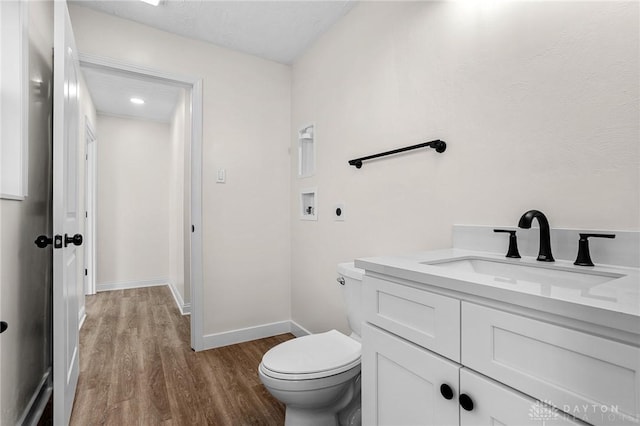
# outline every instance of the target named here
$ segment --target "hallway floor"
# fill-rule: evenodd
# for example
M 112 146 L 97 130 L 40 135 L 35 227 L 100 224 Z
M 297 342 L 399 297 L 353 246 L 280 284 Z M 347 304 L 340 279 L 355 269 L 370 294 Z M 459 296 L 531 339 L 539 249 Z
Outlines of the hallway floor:
M 80 376 L 70 425 L 234 425 L 282 425 L 284 421 L 284 406 L 270 395 L 262 385 L 257 374 L 257 368 L 263 354 L 272 347 L 294 337 L 288 334 L 196 353 L 191 350 L 189 317 L 180 315 L 168 287 L 164 286 L 98 293 L 86 299 L 87 318 L 80 334 Z

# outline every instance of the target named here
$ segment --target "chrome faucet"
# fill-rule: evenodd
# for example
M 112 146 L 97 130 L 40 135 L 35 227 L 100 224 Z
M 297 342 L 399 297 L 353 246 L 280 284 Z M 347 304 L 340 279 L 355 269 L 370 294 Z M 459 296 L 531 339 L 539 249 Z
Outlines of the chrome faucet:
M 538 221 L 540 229 L 540 238 L 539 253 L 537 259 L 538 261 L 553 262 L 554 260 L 551 249 L 549 223 L 545 215 L 541 212 L 537 210 L 530 210 L 523 214 L 519 221 L 518 226 L 524 229 L 530 229 L 533 220 L 535 217 Z

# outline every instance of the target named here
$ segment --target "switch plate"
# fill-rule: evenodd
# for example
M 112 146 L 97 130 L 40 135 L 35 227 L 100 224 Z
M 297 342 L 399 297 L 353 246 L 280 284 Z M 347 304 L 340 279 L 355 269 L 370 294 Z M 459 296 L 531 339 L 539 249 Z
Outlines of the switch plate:
M 223 168 L 219 168 L 217 171 L 216 183 L 226 183 L 226 170 Z

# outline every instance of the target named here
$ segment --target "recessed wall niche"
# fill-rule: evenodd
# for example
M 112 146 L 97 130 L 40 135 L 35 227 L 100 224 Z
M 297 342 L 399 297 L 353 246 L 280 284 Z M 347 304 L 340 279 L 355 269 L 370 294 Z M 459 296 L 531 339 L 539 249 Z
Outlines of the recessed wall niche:
M 316 167 L 315 158 L 315 124 L 311 124 L 298 131 L 298 166 L 299 164 L 298 173 L 299 178 L 314 176 Z
M 300 195 L 300 219 L 305 220 L 312 220 L 317 221 L 317 189 L 315 188 L 309 189 L 301 190 Z

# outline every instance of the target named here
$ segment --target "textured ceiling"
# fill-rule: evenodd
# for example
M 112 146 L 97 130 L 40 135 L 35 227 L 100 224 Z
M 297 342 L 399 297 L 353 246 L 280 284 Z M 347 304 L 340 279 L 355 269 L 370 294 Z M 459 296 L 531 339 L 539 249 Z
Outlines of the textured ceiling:
M 95 106 L 98 113 L 156 121 L 171 122 L 180 94 L 183 88 L 153 81 L 143 80 L 119 73 L 112 72 L 97 68 L 83 67 L 82 72 Z M 138 97 L 146 102 L 142 105 L 137 105 L 130 102 L 130 97 Z
M 70 2 L 141 23 L 180 35 L 198 39 L 281 63 L 290 64 L 320 36 L 356 4 L 356 0 L 345 0 L 249 1 L 165 0 L 159 6 L 155 7 L 138 0 L 76 0 Z

